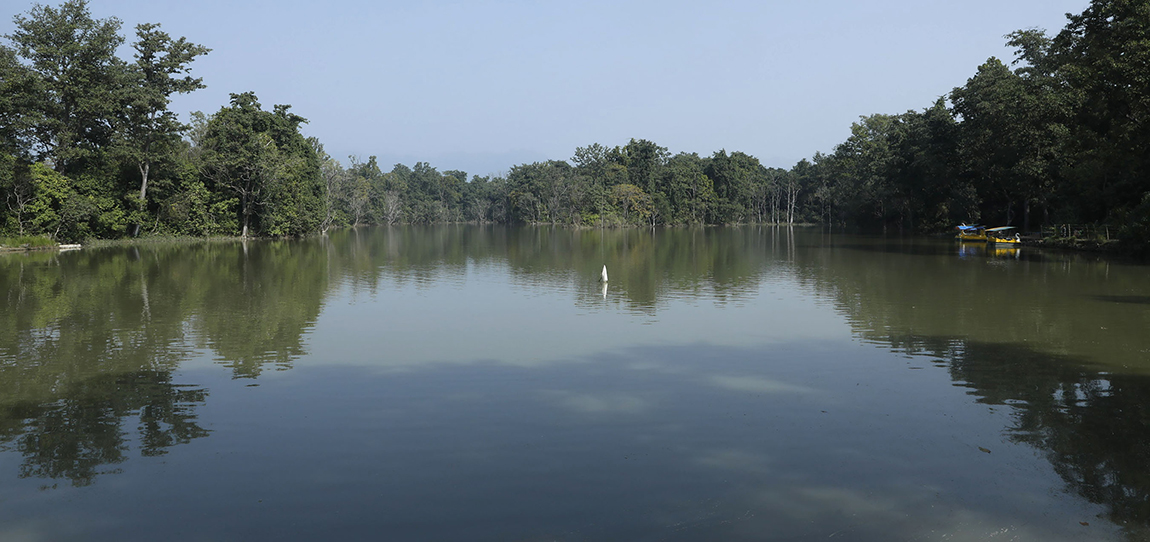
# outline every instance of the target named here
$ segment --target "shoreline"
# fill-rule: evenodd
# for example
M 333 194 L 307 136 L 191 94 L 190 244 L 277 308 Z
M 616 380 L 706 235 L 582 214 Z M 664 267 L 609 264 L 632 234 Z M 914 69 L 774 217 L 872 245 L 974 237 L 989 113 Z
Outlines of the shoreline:
M 296 237 L 269 237 L 211 236 L 207 237 L 187 236 L 153 236 L 132 238 L 106 239 L 88 238 L 83 243 L 67 244 L 48 244 L 32 246 L 28 243 L 18 246 L 0 246 L 0 254 L 57 251 L 64 252 L 74 250 L 126 246 L 139 246 L 169 244 L 184 244 L 295 239 L 326 236 L 332 230 L 373 227 L 459 225 L 482 226 L 510 226 L 503 224 L 464 221 L 429 224 L 361 224 L 357 226 L 346 226 Z M 1045 249 L 1144 259 L 1139 257 L 1138 251 L 1124 245 L 1118 240 L 1088 240 L 1073 238 L 1025 239 L 1021 246 Z M 533 227 L 561 227 L 576 230 L 605 229 L 609 230 L 630 229 L 648 229 L 652 226 L 621 225 L 552 224 L 539 223 L 523 225 Z M 744 227 L 753 226 L 776 227 L 818 227 L 809 223 L 797 224 L 747 223 L 741 224 L 707 225 L 662 225 L 657 227 L 674 229 L 697 227 Z M 931 237 L 949 235 L 946 233 L 924 234 Z

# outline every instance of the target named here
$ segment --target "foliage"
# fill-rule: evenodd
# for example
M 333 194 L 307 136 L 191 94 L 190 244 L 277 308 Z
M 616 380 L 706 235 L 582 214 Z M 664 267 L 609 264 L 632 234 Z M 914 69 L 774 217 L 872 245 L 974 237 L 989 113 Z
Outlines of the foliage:
M 124 156 L 136 164 L 141 178 L 137 204 L 141 210 L 146 206 L 149 177 L 153 163 L 171 158 L 180 140 L 180 134 L 189 127 L 179 122 L 175 114 L 167 109 L 172 94 L 191 92 L 204 87 L 201 79 L 189 76 L 173 77 L 188 72 L 190 63 L 197 57 L 210 51 L 205 47 L 187 42 L 185 38 L 174 40 L 167 34 L 159 30 L 159 24 L 142 24 L 137 26 L 138 41 L 134 44 L 136 61 L 129 69 L 130 84 L 125 85 L 123 110 L 126 116 L 117 146 Z M 137 222 L 136 233 L 140 230 Z
M 818 152 L 787 169 L 768 167 L 747 153 L 722 149 L 711 154 L 677 153 L 643 138 L 614 147 L 596 143 L 576 148 L 571 159 L 513 165 L 505 176 L 468 177 L 464 171 L 441 171 L 426 162 L 382 168 L 375 157 L 350 159 L 346 168 L 298 130 L 307 121 L 282 104 L 264 112 L 253 92 L 232 94 L 230 103 L 211 115 L 193 114 L 190 124 L 181 123 L 167 107 L 171 96 L 203 88 L 203 81 L 188 74 L 192 61 L 210 50 L 162 32 L 158 24 L 138 25 L 132 62 L 116 58 L 116 48 L 124 43 L 118 19 L 92 19 L 85 0 L 68 0 L 58 7 L 39 6 L 15 18 L 15 28 L 0 51 L 0 232 L 42 234 L 61 239 L 149 234 L 294 236 L 365 224 L 471 222 L 570 225 L 590 227 L 820 222 L 829 226 L 904 231 L 942 231 L 959 222 L 990 222 L 1033 230 L 1050 222 L 1111 223 L 1130 243 L 1150 243 L 1145 227 L 1150 186 L 1150 138 L 1150 4 L 1137 0 L 1095 0 L 1053 37 L 1038 29 L 1018 30 L 1005 38 L 1018 53 L 1010 64 L 991 57 L 962 85 L 922 110 L 861 116 L 847 139 L 828 153 Z
M 0 247 L 7 248 L 27 247 L 31 248 L 57 246 L 57 243 L 49 237 L 40 235 L 25 235 L 13 237 L 0 237 Z
M 197 159 L 200 169 L 212 190 L 230 194 L 237 199 L 241 237 L 246 237 L 253 230 L 261 234 L 277 236 L 306 234 L 318 230 L 326 213 L 326 188 L 321 175 L 321 167 L 315 149 L 298 131 L 305 119 L 289 112 L 290 106 L 276 105 L 273 112 L 263 111 L 254 93 L 232 94 L 231 105 L 220 110 L 208 120 L 200 146 L 201 152 Z
M 23 97 L 10 100 L 12 105 L 23 106 L 14 113 L 22 118 L 18 140 L 27 146 L 26 151 L 37 159 L 51 162 L 57 171 L 74 173 L 91 166 L 111 146 L 118 121 L 119 90 L 123 88 L 127 74 L 126 64 L 114 55 L 125 39 L 119 35 L 120 21 L 114 18 L 96 20 L 89 15 L 86 0 L 69 0 L 58 8 L 36 5 L 27 16 L 18 15 L 14 18 L 15 30 L 7 38 L 12 42 L 14 54 L 28 63 L 16 68 L 9 60 L 7 68 L 19 72 L 16 78 Z
M 1150 191 L 1150 133 L 1145 128 L 1150 109 L 1150 3 L 1126 0 L 1094 0 L 1082 14 L 1068 16 L 1068 26 L 1052 38 L 1037 29 L 1019 30 L 1006 37 L 1018 54 L 1010 67 L 992 56 L 965 84 L 949 93 L 950 108 L 942 99 L 921 112 L 864 117 L 852 127 L 852 135 L 829 155 L 817 154 L 813 163 L 801 163 L 791 170 L 804 179 L 808 210 L 829 224 L 936 231 L 958 222 L 981 221 L 1032 229 L 1049 222 L 1114 223 L 1133 246 L 1146 244 L 1143 233 L 1144 202 Z

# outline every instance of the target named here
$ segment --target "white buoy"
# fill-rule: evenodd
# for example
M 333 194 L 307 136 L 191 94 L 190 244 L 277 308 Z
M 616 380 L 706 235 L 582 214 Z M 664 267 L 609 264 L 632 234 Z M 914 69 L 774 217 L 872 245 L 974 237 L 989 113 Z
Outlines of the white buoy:
M 608 275 L 606 266 L 604 265 L 602 269 L 601 278 L 601 282 L 605 282 L 604 283 L 608 282 Z

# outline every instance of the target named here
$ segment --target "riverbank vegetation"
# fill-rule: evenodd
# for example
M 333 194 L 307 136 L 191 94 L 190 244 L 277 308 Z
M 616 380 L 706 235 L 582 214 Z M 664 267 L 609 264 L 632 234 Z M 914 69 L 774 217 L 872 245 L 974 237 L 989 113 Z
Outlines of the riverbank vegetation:
M 56 242 L 47 236 L 37 235 L 13 236 L 0 236 L 0 252 L 9 251 L 30 250 L 48 248 L 54 248 L 58 246 Z
M 299 132 L 306 119 L 282 104 L 265 110 L 254 92 L 238 92 L 214 114 L 194 113 L 186 125 L 167 107 L 172 96 L 205 87 L 191 72 L 192 63 L 211 49 L 166 34 L 158 24 L 137 25 L 131 61 L 115 56 L 124 39 L 118 19 L 92 19 L 84 0 L 69 0 L 58 7 L 38 6 L 15 18 L 16 28 L 0 52 L 0 235 L 46 235 L 60 241 L 141 236 L 296 236 L 361 224 L 468 222 L 615 226 L 809 222 L 886 231 L 938 232 L 961 222 L 1011 224 L 1030 232 L 1053 223 L 1112 224 L 1116 236 L 1135 246 L 1150 246 L 1150 84 L 1150 3 L 1130 0 L 1095 0 L 1053 37 L 1038 29 L 1019 30 L 1005 37 L 1018 53 L 1010 63 L 991 57 L 964 83 L 921 110 L 861 117 L 844 143 L 785 169 L 768 166 L 746 152 L 676 153 L 643 138 L 613 147 L 595 143 L 575 149 L 572 158 L 511 166 L 503 176 L 470 176 L 465 171 L 440 171 L 428 163 L 382 167 L 375 158 L 351 157 L 346 166 L 325 152 L 322 143 Z

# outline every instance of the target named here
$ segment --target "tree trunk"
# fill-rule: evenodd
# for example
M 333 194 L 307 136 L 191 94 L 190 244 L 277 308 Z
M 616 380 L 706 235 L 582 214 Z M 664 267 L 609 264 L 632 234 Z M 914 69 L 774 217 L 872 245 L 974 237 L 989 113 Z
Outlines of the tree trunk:
M 242 227 L 241 234 L 241 238 L 247 239 L 248 235 L 249 228 L 250 214 L 250 202 L 244 202 Z
M 142 211 L 146 210 L 146 194 L 150 169 L 150 163 L 146 162 L 140 162 L 138 165 L 141 176 L 141 183 L 139 197 L 139 202 L 140 210 Z M 132 236 L 137 237 L 141 228 L 141 224 L 138 222 L 133 225 L 133 231 Z
M 150 169 L 150 163 L 146 162 L 139 163 L 139 168 L 141 175 L 141 185 L 139 197 L 142 207 L 146 199 L 146 194 Z
M 1029 231 L 1030 209 L 1030 205 L 1031 201 L 1028 197 L 1024 202 L 1024 210 L 1023 232 Z

